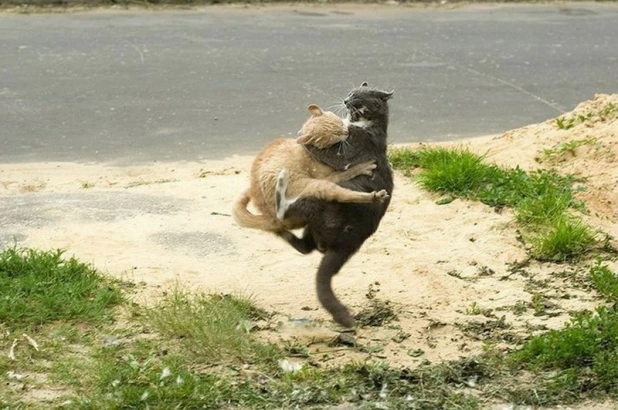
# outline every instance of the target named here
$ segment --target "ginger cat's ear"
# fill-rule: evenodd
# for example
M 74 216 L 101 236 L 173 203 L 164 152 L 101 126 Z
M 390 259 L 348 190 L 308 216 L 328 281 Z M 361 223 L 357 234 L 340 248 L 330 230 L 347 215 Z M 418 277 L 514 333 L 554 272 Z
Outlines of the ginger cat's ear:
M 305 134 L 300 136 L 296 139 L 296 140 L 298 144 L 306 145 L 307 144 L 311 142 L 311 135 L 309 134 Z
M 318 106 L 314 104 L 312 104 L 308 106 L 308 111 L 314 116 L 319 116 L 323 115 L 323 113 L 322 109 Z

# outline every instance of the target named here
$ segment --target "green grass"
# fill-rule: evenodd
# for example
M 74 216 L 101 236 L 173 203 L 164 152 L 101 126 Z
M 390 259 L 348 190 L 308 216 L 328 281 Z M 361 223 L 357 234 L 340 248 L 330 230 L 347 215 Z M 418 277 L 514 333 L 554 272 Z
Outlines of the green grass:
M 418 183 L 427 190 L 451 194 L 464 197 L 468 197 L 477 192 L 487 179 L 489 168 L 483 165 L 482 158 L 467 151 L 452 151 L 441 148 L 431 149 L 425 148 L 416 152 L 401 150 L 393 150 L 390 154 L 390 160 L 395 169 L 415 168 L 419 167 L 426 170 L 418 176 Z
M 149 408 L 154 409 L 181 408 L 249 408 L 253 409 L 294 408 L 335 405 L 345 402 L 372 408 L 380 403 L 391 408 L 405 408 L 413 401 L 423 409 L 455 408 L 474 409 L 480 407 L 476 397 L 456 391 L 457 387 L 473 378 L 486 377 L 489 371 L 482 363 L 466 360 L 413 370 L 393 368 L 385 363 L 349 363 L 339 367 L 323 368 L 306 365 L 299 371 L 286 374 L 275 361 L 284 357 L 285 350 L 260 342 L 247 330 L 246 323 L 262 317 L 263 313 L 244 297 L 213 297 L 207 294 L 192 294 L 177 289 L 166 295 L 158 305 L 146 309 L 140 314 L 143 324 L 157 335 L 156 339 L 136 340 L 127 345 L 100 347 L 94 351 L 89 369 L 76 387 L 79 393 L 72 399 L 80 408 L 95 409 Z M 298 349 L 287 349 L 289 354 L 296 357 Z M 303 357 L 309 356 L 309 351 L 303 351 Z
M 593 137 L 588 137 L 588 138 L 563 142 L 557 144 L 553 147 L 548 149 L 544 149 L 541 151 L 545 159 L 550 159 L 555 157 L 559 157 L 567 153 L 574 155 L 576 149 L 582 146 L 589 145 L 594 145 L 598 143 L 598 139 Z
M 515 364 L 533 372 L 546 371 L 554 372 L 547 381 L 549 387 L 561 387 L 574 394 L 596 390 L 618 396 L 618 327 L 617 310 L 613 307 L 600 307 L 594 312 L 583 312 L 574 317 L 564 329 L 551 331 L 540 336 L 534 337 L 522 348 L 511 355 L 510 360 Z
M 593 113 L 588 113 L 585 115 L 579 115 L 568 117 L 560 117 L 556 118 L 556 124 L 559 130 L 568 130 L 572 128 L 579 123 L 583 123 L 593 117 Z
M 585 114 L 580 114 L 560 117 L 556 118 L 556 125 L 559 130 L 568 130 L 579 124 L 583 123 L 593 118 L 598 117 L 601 121 L 613 120 L 614 118 L 618 118 L 618 107 L 615 103 L 609 102 L 597 112 L 589 112 Z
M 610 102 L 603 107 L 599 113 L 599 117 L 603 120 L 611 120 L 617 118 L 618 118 L 618 104 L 617 104 Z
M 590 268 L 590 279 L 593 286 L 598 292 L 610 302 L 614 303 L 618 302 L 618 276 L 609 269 L 607 265 L 603 265 L 601 260 L 599 258 L 596 263 Z
M 589 396 L 607 395 L 618 399 L 618 304 L 609 306 L 599 306 L 595 312 L 585 311 L 577 313 L 563 329 L 555 330 L 531 338 L 519 349 L 508 356 L 505 363 L 514 368 L 526 370 L 534 374 L 534 386 L 537 392 L 534 397 L 522 390 L 510 392 L 521 402 L 529 404 L 563 404 Z M 618 277 L 600 259 L 589 270 L 591 284 L 608 302 L 618 301 Z
M 426 147 L 419 150 L 395 149 L 389 152 L 389 158 L 394 168 L 414 177 L 422 188 L 445 195 L 479 201 L 496 208 L 509 207 L 513 208 L 517 221 L 523 229 L 525 239 L 532 244 L 533 254 L 538 259 L 563 261 L 578 257 L 592 248 L 596 243 L 596 234 L 578 218 L 571 214 L 571 210 L 584 210 L 583 204 L 575 200 L 574 195 L 575 190 L 573 177 L 560 175 L 553 171 L 542 170 L 527 172 L 519 168 L 508 168 L 486 163 L 485 158 L 464 149 L 430 148 Z
M 188 357 L 174 356 L 158 357 L 153 353 L 141 355 L 135 352 L 118 355 L 117 348 L 95 353 L 94 373 L 97 379 L 74 401 L 78 403 L 78 408 L 87 409 L 103 409 L 149 408 L 156 409 L 183 408 L 216 408 L 229 402 L 234 397 L 232 382 L 226 380 L 215 372 L 202 374 L 189 370 Z
M 597 244 L 596 235 L 588 225 L 584 224 L 581 220 L 565 216 L 551 222 L 546 232 L 543 232 L 531 237 L 530 241 L 532 245 L 532 252 L 535 257 L 540 260 L 546 260 L 560 262 L 575 259 L 581 255 L 585 254 L 595 248 Z
M 437 148 L 426 148 L 416 151 L 405 149 L 394 149 L 389 154 L 389 158 L 395 169 L 408 171 L 412 168 L 419 168 L 423 170 L 415 176 L 420 186 L 427 190 L 480 201 L 492 206 L 516 206 L 525 199 L 531 200 L 541 198 L 560 190 L 563 197 L 569 204 L 573 203 L 572 194 L 573 179 L 561 176 L 554 172 L 546 171 L 527 173 L 519 168 L 509 169 L 485 163 L 483 157 L 464 149 Z
M 98 327 L 111 326 L 117 306 L 123 303 L 124 299 L 116 283 L 102 276 L 96 269 L 73 258 L 65 258 L 61 250 L 50 251 L 11 248 L 0 251 L 0 349 L 3 353 L 0 357 L 0 377 L 12 373 L 29 375 L 25 380 L 27 390 L 18 389 L 19 381 L 8 379 L 0 380 L 6 388 L 0 388 L 0 407 L 17 408 L 31 408 L 25 403 L 19 407 L 21 394 L 26 391 L 53 386 L 53 393 L 61 392 L 76 379 L 77 371 L 89 358 L 77 358 L 74 349 L 83 352 L 83 346 L 94 342 L 90 333 Z
M 267 360 L 277 356 L 276 350 L 256 342 L 251 332 L 253 321 L 266 318 L 267 313 L 257 308 L 250 298 L 240 295 L 232 296 L 228 295 L 224 296 L 202 293 L 192 294 L 177 287 L 169 291 L 168 295 L 152 308 L 146 308 L 145 313 L 146 321 L 160 333 L 178 339 L 193 357 L 207 363 L 220 363 L 226 360 L 251 362 Z
M 122 302 L 122 296 L 118 289 L 111 285 L 111 281 L 103 277 L 92 267 L 73 258 L 65 259 L 62 251 L 45 251 L 10 248 L 0 252 L 0 323 L 23 327 L 35 326 L 59 320 L 100 322 L 111 318 L 110 308 Z
M 463 383 L 488 377 L 490 372 L 483 364 L 472 360 L 463 360 L 414 370 L 393 368 L 384 363 L 349 363 L 340 367 L 320 369 L 307 367 L 295 373 L 265 372 L 261 369 L 196 371 L 187 366 L 187 359 L 179 356 L 160 358 L 146 356 L 122 355 L 118 360 L 116 352 L 109 352 L 97 358 L 105 369 L 101 377 L 91 390 L 75 400 L 80 408 L 93 409 L 149 408 L 154 409 L 181 408 L 233 408 L 262 409 L 285 408 L 321 408 L 342 403 L 352 403 L 363 408 L 374 408 L 379 405 L 391 408 L 408 408 L 413 402 L 418 408 L 431 409 L 455 408 L 460 409 L 479 409 L 478 398 L 457 390 Z
M 525 197 L 519 202 L 514 210 L 516 219 L 520 224 L 531 225 L 529 224 L 540 226 L 549 222 L 557 221 L 571 208 L 581 209 L 583 205 L 574 201 L 570 187 L 558 186 L 554 184 L 546 184 L 544 192 L 538 195 Z
M 21 339 L 15 361 L 0 355 L 0 376 L 12 372 L 39 376 L 40 383 L 29 379 L 27 391 L 46 389 L 61 393 L 52 403 L 32 403 L 20 389 L 0 388 L 0 406 L 11 408 L 54 408 L 68 401 L 67 408 L 86 409 L 167 408 L 320 408 L 348 403 L 361 408 L 478 409 L 495 399 L 521 404 L 561 404 L 603 394 L 618 398 L 618 312 L 616 307 L 601 307 L 595 312 L 580 312 L 565 328 L 531 338 L 512 354 L 499 354 L 491 350 L 492 341 L 488 339 L 487 352 L 481 356 L 409 368 L 398 368 L 381 361 L 352 362 L 330 367 L 319 364 L 319 355 L 292 341 L 281 347 L 259 340 L 254 331 L 254 322 L 269 319 L 269 315 L 246 296 L 193 293 L 175 287 L 150 307 L 134 306 L 126 312 L 134 315 L 113 323 L 108 321 L 118 309 L 103 308 L 109 312 L 94 319 L 77 315 L 62 315 L 45 322 L 23 314 L 10 323 L 11 328 L 22 329 L 35 322 L 39 325 L 29 333 L 40 345 L 38 352 Z M 47 277 L 46 288 L 57 288 L 53 294 L 76 293 L 75 278 L 91 275 L 98 278 L 100 289 L 113 290 L 114 284 L 101 279 L 94 269 L 73 259 L 65 260 L 61 251 L 49 252 L 10 249 L 2 254 L 2 274 L 15 281 L 37 272 L 68 268 L 74 275 L 56 273 L 51 276 L 65 279 L 53 285 Z M 590 268 L 590 284 L 610 302 L 618 299 L 618 278 L 600 260 Z M 38 283 L 32 280 L 21 285 L 20 292 L 27 303 L 40 297 Z M 287 357 L 302 358 L 303 368 L 293 374 L 283 370 L 277 362 Z M 483 330 L 493 329 L 502 340 L 506 324 L 501 320 L 479 323 Z M 0 349 L 5 352 L 19 332 L 0 334 Z M 542 294 L 533 298 L 532 307 L 538 312 L 546 308 Z M 483 310 L 473 303 L 469 313 L 477 314 Z M 96 292 L 90 291 L 88 301 L 96 301 Z M 14 295 L 12 287 L 1 295 Z M 118 304 L 123 300 L 116 289 Z

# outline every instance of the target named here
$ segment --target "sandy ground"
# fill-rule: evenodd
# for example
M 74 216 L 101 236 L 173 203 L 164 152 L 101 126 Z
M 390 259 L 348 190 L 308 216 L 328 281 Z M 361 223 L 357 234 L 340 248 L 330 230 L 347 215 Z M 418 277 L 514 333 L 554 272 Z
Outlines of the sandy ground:
M 125 167 L 97 164 L 53 163 L 0 164 L 0 247 L 16 245 L 48 249 L 61 248 L 112 276 L 142 283 L 135 298 L 146 303 L 176 283 L 193 290 L 221 293 L 240 292 L 252 294 L 260 305 L 277 313 L 275 324 L 267 325 L 269 337 L 297 341 L 334 363 L 347 358 L 383 357 L 401 365 L 415 365 L 424 360 L 456 359 L 461 355 L 480 352 L 483 340 L 494 340 L 508 345 L 509 337 L 562 326 L 571 311 L 595 306 L 594 295 L 563 277 L 584 275 L 572 266 L 533 262 L 522 270 L 511 270 L 512 264 L 526 260 L 526 252 L 518 237 L 510 210 L 499 213 L 483 204 L 459 200 L 446 205 L 436 205 L 437 197 L 420 189 L 411 179 L 397 173 L 393 201 L 379 229 L 335 279 L 334 287 L 343 302 L 356 311 L 367 305 L 366 294 L 371 284 L 380 299 L 392 302 L 400 318 L 387 326 L 360 329 L 356 336 L 364 351 L 328 347 L 325 342 L 338 333 L 326 313 L 319 307 L 314 290 L 314 274 L 321 256 L 317 253 L 303 257 L 274 235 L 237 227 L 230 216 L 232 202 L 248 184 L 251 157 L 234 157 L 201 163 L 172 163 Z M 599 113 L 611 103 L 618 105 L 618 95 L 599 95 L 563 117 L 576 119 L 571 130 L 559 130 L 554 119 L 497 135 L 453 143 L 487 155 L 490 161 L 526 169 L 557 166 L 560 171 L 589 177 L 582 195 L 591 211 L 585 218 L 595 227 L 618 238 L 618 162 L 618 119 L 599 118 Z M 548 301 L 545 315 L 536 316 L 532 303 L 535 292 Z M 564 143 L 586 140 L 571 152 L 559 149 Z M 486 311 L 486 315 L 472 315 L 473 305 Z M 512 308 L 517 304 L 527 307 L 517 315 Z M 543 149 L 554 149 L 554 154 L 544 155 Z M 616 262 L 609 265 L 618 272 Z M 589 119 L 579 118 L 593 112 Z

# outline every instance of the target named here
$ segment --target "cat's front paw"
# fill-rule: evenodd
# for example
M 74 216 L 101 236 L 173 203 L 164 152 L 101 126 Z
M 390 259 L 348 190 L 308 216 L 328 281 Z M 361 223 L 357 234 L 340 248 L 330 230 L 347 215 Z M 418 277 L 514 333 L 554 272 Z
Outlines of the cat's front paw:
M 388 200 L 389 196 L 386 190 L 381 190 L 377 192 L 373 192 L 373 201 L 383 203 L 387 198 Z
M 373 171 L 378 167 L 375 163 L 375 161 L 371 160 L 372 161 L 367 161 L 363 163 L 359 164 L 360 171 L 360 175 L 364 175 L 371 176 L 373 175 Z

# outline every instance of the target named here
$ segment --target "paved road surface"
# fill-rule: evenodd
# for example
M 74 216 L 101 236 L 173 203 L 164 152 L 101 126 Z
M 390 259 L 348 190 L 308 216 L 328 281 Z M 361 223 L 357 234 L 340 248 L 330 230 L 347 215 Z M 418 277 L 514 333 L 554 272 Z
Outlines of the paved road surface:
M 108 11 L 47 15 L 0 15 L 0 162 L 55 160 L 138 162 L 219 158 L 236 153 L 254 153 L 274 136 L 294 135 L 306 117 L 305 106 L 313 102 L 328 108 L 362 80 L 396 92 L 392 105 L 391 140 L 395 142 L 440 140 L 495 133 L 553 117 L 600 92 L 618 93 L 618 6 L 610 4 L 575 4 L 496 6 L 425 9 L 381 6 L 336 6 L 214 7 L 190 11 Z

